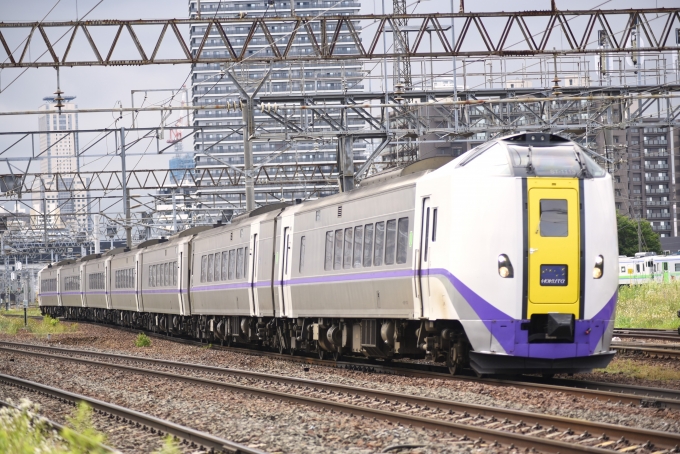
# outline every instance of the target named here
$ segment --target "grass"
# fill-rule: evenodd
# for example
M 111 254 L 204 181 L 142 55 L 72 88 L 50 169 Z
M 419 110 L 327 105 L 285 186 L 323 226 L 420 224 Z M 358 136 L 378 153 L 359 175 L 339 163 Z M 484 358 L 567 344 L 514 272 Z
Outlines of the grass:
M 23 331 L 37 335 L 58 334 L 77 331 L 77 324 L 63 324 L 57 319 L 52 318 L 46 314 L 41 320 L 33 319 L 28 319 L 28 324 L 25 328 L 23 318 L 15 317 L 5 317 L 0 312 L 0 333 L 5 334 L 16 335 L 19 331 Z
M 676 329 L 680 324 L 680 320 L 677 316 L 677 312 L 680 308 L 680 282 L 674 281 L 669 283 L 652 283 L 634 286 L 622 286 L 619 291 L 615 327 L 620 328 L 641 328 Z
M 22 317 L 24 313 L 23 308 L 15 309 L 4 310 L 4 304 L 0 308 L 0 315 L 8 314 L 9 315 L 22 315 Z M 31 307 L 27 309 L 27 316 L 40 316 L 41 314 L 40 309 L 36 307 Z
M 18 408 L 6 407 L 0 409 L 0 452 L 11 454 L 37 453 L 52 454 L 102 454 L 107 452 L 101 445 L 105 440 L 105 436 L 94 429 L 91 421 L 92 409 L 85 403 L 81 402 L 75 410 L 73 415 L 67 418 L 71 428 L 66 428 L 58 433 L 52 430 L 45 421 L 37 416 L 39 406 L 23 398 Z
M 660 365 L 648 362 L 644 362 L 632 359 L 616 357 L 605 370 L 601 369 L 598 371 L 604 371 L 608 374 L 621 374 L 626 376 L 644 380 L 655 381 L 671 381 L 680 380 L 680 371 Z
M 139 333 L 135 340 L 135 346 L 138 347 L 150 347 L 151 345 L 151 340 L 147 335 L 143 333 Z

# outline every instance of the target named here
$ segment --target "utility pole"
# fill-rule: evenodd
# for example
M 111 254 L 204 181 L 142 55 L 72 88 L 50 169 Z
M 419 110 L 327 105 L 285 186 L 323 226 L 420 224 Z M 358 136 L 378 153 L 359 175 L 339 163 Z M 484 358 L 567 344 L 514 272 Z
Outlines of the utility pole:
M 125 225 L 124 225 L 126 236 L 126 247 L 131 249 L 132 245 L 131 230 L 130 208 L 129 193 L 127 187 L 126 163 L 125 150 L 125 128 L 121 126 L 120 135 L 120 152 L 122 168 L 122 182 L 123 202 L 125 218 Z
M 226 75 L 234 84 L 238 90 L 245 99 L 245 103 L 242 104 L 243 119 L 245 124 L 243 134 L 244 156 L 245 189 L 246 195 L 246 210 L 249 211 L 255 209 L 254 174 L 253 169 L 252 138 L 255 132 L 254 109 L 254 99 L 257 94 L 269 77 L 272 71 L 272 66 L 259 82 L 252 93 L 248 93 L 245 88 L 231 71 L 226 71 Z

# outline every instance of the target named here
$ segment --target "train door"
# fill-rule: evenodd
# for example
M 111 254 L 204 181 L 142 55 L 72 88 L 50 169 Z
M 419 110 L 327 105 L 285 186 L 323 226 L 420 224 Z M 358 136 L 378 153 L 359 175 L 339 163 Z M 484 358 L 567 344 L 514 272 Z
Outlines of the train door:
M 670 282 L 669 265 L 667 261 L 663 261 L 661 265 L 662 265 L 662 275 L 663 277 L 662 282 L 666 283 Z
M 61 271 L 59 268 L 57 271 L 57 285 L 56 289 L 57 293 L 58 306 L 63 306 L 62 294 L 61 275 Z M 9 298 L 8 296 L 8 301 L 12 301 Z
M 580 209 L 578 193 L 578 184 L 577 180 L 537 179 L 528 179 L 528 244 L 529 248 L 528 263 L 528 295 L 527 318 L 534 314 L 544 314 L 552 312 L 570 313 L 579 318 L 580 236 Z
M 281 255 L 281 277 L 282 299 L 283 314 L 285 315 L 289 313 L 288 307 L 290 300 L 290 291 L 289 286 L 285 283 L 289 280 L 291 268 L 289 264 L 290 258 L 291 227 L 284 227 L 282 241 L 283 247 Z
M 425 317 L 429 315 L 430 278 L 429 273 L 430 268 L 429 264 L 430 260 L 430 234 L 432 226 L 432 214 L 433 216 L 430 197 L 423 198 L 421 218 L 421 235 L 419 250 L 416 260 L 418 261 L 418 269 L 416 283 L 416 291 L 420 300 L 421 306 L 420 310 L 421 316 Z
M 135 255 L 134 258 L 133 277 L 132 275 L 133 280 L 135 295 L 135 300 L 137 311 L 139 312 L 143 311 L 142 295 L 141 288 L 141 278 L 139 272 L 141 268 L 142 262 L 141 252 Z
M 177 288 L 180 300 L 180 314 L 184 316 L 190 315 L 187 309 L 189 308 L 188 301 L 188 293 L 183 291 L 185 284 L 183 280 L 183 275 L 182 271 L 186 265 L 183 262 L 185 256 L 184 252 L 185 244 L 181 244 L 177 246 L 178 250 L 177 263 L 177 268 L 174 273 L 177 273 L 177 281 L 178 283 Z
M 104 290 L 107 310 L 112 308 L 111 303 L 111 299 L 110 292 L 111 292 L 109 276 L 110 264 L 111 258 L 107 258 L 104 263 L 104 277 L 105 275 Z
M 86 265 L 84 264 L 79 267 L 79 288 L 81 300 L 81 307 L 87 307 L 86 298 L 86 289 L 85 274 L 86 276 L 85 269 Z
M 257 316 L 259 307 L 258 293 L 256 290 L 257 280 L 258 234 L 254 233 L 252 236 L 250 247 L 251 255 L 249 275 L 249 294 L 251 313 L 252 316 Z M 257 229 L 258 231 L 259 224 L 257 225 L 251 225 L 251 231 Z

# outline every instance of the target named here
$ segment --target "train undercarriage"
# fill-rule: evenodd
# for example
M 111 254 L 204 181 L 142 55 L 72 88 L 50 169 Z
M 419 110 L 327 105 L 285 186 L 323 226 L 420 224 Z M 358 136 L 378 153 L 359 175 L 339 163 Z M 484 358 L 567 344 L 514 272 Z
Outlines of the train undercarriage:
M 337 360 L 342 356 L 358 356 L 386 360 L 401 358 L 426 359 L 437 362 L 445 362 L 452 374 L 468 367 L 470 346 L 461 324 L 456 321 L 443 321 L 388 319 L 305 318 L 296 319 L 263 317 L 198 315 L 187 316 L 94 308 L 41 306 L 42 314 L 54 317 L 113 325 L 230 346 L 235 345 L 264 347 L 283 353 L 315 354 L 319 357 Z

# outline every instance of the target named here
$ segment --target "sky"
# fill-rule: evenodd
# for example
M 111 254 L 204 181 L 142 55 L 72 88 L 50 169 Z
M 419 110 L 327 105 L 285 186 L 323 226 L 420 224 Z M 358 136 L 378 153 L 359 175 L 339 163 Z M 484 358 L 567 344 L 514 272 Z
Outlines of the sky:
M 60 72 L 61 90 L 68 96 L 77 96 L 75 101 L 80 108 L 105 108 L 120 105 L 130 107 L 131 90 L 137 90 L 181 87 L 188 80 L 190 65 L 151 65 L 140 67 L 107 67 L 63 68 Z M 74 20 L 88 14 L 86 19 L 129 19 L 184 18 L 188 17 L 188 0 L 32 0 L 26 1 L 0 0 L 0 20 L 5 22 Z M 53 95 L 57 88 L 56 71 L 50 68 L 26 69 L 7 69 L 0 72 L 0 111 L 36 110 L 43 103 L 42 98 Z M 557 0 L 557 9 L 590 9 L 598 7 L 605 9 L 625 9 L 643 6 L 654 7 L 678 7 L 680 0 L 648 0 L 644 2 L 637 0 Z M 466 0 L 466 11 L 530 10 L 550 8 L 550 0 L 518 0 L 512 1 Z M 79 114 L 80 129 L 131 126 L 127 118 L 117 123 L 113 113 L 100 114 Z M 34 130 L 38 127 L 37 115 L 1 116 L 0 132 Z M 460 0 L 429 1 L 408 1 L 408 11 L 420 13 L 450 11 L 452 2 L 457 12 Z M 170 156 L 159 156 L 152 152 L 142 159 L 136 157 L 128 161 L 128 168 L 164 168 Z M 361 12 L 366 14 L 381 13 L 384 1 L 388 12 L 392 9 L 390 0 L 376 1 L 363 1 Z M 150 126 L 160 124 L 160 113 L 139 114 L 138 122 Z M 91 164 L 91 168 L 118 168 L 118 160 L 106 158 Z M 145 101 L 146 105 L 159 101 L 169 93 L 150 93 Z M 0 150 L 10 145 L 16 138 L 0 137 Z M 98 147 L 105 152 L 114 146 L 112 139 L 109 143 L 101 143 Z M 122 50 L 135 51 L 130 41 L 121 43 Z M 23 153 L 30 153 L 29 145 L 23 144 L 16 149 Z M 40 53 L 39 40 L 33 40 L 39 44 L 31 45 L 31 52 Z M 143 94 L 136 94 L 136 105 L 143 100 Z M 185 141 L 185 149 L 192 149 L 190 139 Z M 74 53 L 89 51 L 82 48 L 74 49 Z M 143 43 L 154 37 L 142 36 Z M 81 147 L 88 141 L 81 138 Z M 188 34 L 188 26 L 181 30 Z

